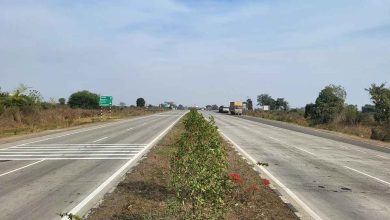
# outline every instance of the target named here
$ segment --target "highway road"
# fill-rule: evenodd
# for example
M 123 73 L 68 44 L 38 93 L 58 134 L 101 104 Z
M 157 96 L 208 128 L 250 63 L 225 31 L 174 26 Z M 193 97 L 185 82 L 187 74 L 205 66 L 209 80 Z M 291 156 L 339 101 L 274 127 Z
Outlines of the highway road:
M 185 112 L 181 111 L 172 111 L 148 116 L 97 125 L 26 140 L 0 145 L 0 220 L 31 219 L 61 219 L 56 213 L 70 212 L 82 215 L 98 202 L 107 191 L 117 184 L 126 171 L 136 164 L 137 160 L 171 128 Z
M 204 115 L 214 117 L 221 133 L 234 144 L 249 161 L 268 163 L 268 167 L 256 167 L 264 176 L 268 176 L 281 194 L 298 209 L 304 219 L 390 219 L 390 154 L 386 151 L 380 151 L 299 132 L 272 126 L 236 117 L 205 111 Z

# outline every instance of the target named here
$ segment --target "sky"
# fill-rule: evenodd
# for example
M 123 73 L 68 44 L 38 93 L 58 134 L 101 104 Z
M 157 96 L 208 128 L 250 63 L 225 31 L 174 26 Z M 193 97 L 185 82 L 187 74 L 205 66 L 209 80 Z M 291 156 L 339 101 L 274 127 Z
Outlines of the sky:
M 76 91 L 87 90 L 103 95 L 113 95 L 115 105 L 122 101 L 129 105 L 134 104 L 138 97 L 143 97 L 150 105 L 172 100 L 178 104 L 203 106 L 207 104 L 228 105 L 229 101 L 244 100 L 248 97 L 255 101 L 258 94 L 267 93 L 276 98 L 281 97 L 286 99 L 292 107 L 301 107 L 315 100 L 320 90 L 330 84 L 342 85 L 346 90 L 348 103 L 360 106 L 371 102 L 366 89 L 373 83 L 390 82 L 390 0 L 329 0 L 325 1 L 299 0 L 208 0 L 160 0 L 118 1 L 22 0 L 8 1 L 0 0 L 0 85 L 3 91 L 11 91 L 21 83 L 40 91 L 45 99 L 65 97 Z

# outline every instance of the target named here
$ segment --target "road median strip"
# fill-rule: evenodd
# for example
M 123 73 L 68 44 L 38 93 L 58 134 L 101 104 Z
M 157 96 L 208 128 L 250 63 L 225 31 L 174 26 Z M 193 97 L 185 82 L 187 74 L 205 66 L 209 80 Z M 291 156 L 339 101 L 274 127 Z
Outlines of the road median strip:
M 111 194 L 107 194 L 101 204 L 96 208 L 92 210 L 87 219 L 91 220 L 97 219 L 178 219 L 183 212 L 177 212 L 177 206 L 175 207 L 176 194 L 172 188 L 171 182 L 172 174 L 172 162 L 175 158 L 178 148 L 177 144 L 182 135 L 185 130 L 183 123 L 179 122 L 159 143 L 149 151 L 148 156 L 141 161 L 131 172 L 127 173 L 125 178 L 116 188 Z M 274 191 L 269 188 L 269 180 L 261 179 L 256 171 L 241 158 L 229 144 L 219 137 L 223 148 L 226 152 L 226 158 L 228 166 L 224 178 L 228 178 L 231 186 L 224 196 L 224 219 L 262 219 L 267 218 L 290 219 L 298 219 L 293 211 L 280 198 Z M 192 206 L 188 206 L 180 207 L 181 211 L 186 210 Z

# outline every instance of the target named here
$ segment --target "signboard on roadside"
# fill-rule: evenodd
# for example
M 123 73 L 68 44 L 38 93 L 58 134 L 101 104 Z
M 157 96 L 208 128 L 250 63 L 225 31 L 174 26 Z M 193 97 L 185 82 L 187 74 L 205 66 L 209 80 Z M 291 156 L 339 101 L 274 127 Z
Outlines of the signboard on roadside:
M 99 106 L 104 107 L 110 107 L 112 106 L 112 102 L 113 98 L 112 96 L 100 96 L 99 105 Z

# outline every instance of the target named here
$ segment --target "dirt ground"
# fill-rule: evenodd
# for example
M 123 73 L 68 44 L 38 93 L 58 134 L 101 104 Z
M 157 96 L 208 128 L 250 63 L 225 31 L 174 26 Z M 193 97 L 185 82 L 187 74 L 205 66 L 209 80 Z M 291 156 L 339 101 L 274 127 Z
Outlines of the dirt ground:
M 137 166 L 127 173 L 125 178 L 112 193 L 105 196 L 104 200 L 98 208 L 92 210 L 86 219 L 91 220 L 104 220 L 108 219 L 117 220 L 144 219 L 176 219 L 174 214 L 170 213 L 169 205 L 170 201 L 174 198 L 174 194 L 168 189 L 169 177 L 169 163 L 171 155 L 175 152 L 175 143 L 179 138 L 184 128 L 183 123 L 178 123 L 148 154 Z M 229 220 L 238 219 L 298 219 L 293 212 L 268 186 L 269 181 L 261 179 L 259 176 L 245 160 L 241 158 L 229 144 L 225 142 L 225 146 L 227 150 L 229 166 L 229 174 L 233 179 L 235 183 L 235 187 L 230 194 L 226 196 L 225 201 L 227 206 L 224 218 Z

